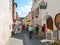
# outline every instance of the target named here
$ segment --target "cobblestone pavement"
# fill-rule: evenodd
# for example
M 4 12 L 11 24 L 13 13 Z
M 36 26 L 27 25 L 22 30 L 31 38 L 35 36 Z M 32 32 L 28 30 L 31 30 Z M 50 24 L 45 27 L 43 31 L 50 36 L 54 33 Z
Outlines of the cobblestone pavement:
M 44 45 L 46 44 L 41 43 L 39 39 L 36 39 L 32 38 L 34 39 L 29 39 L 28 36 L 28 32 L 27 34 L 25 33 L 20 33 L 20 32 L 16 34 L 9 39 L 6 45 Z

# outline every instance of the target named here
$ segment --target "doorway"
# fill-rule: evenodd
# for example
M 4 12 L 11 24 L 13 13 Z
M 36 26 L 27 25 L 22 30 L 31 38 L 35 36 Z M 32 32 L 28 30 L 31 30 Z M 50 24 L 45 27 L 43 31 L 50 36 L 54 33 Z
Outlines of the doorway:
M 60 13 L 56 15 L 55 18 L 55 24 L 58 29 L 60 26 Z
M 49 16 L 46 21 L 47 27 L 49 29 L 53 31 L 53 22 L 52 17 Z

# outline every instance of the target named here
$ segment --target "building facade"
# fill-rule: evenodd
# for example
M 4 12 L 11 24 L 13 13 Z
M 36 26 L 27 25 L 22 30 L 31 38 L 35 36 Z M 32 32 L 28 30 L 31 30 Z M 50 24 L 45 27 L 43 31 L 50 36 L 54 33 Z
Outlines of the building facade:
M 13 18 L 12 27 L 12 32 L 17 30 L 17 16 L 16 9 L 17 5 L 14 1 L 14 0 L 13 1 L 13 5 L 12 10 L 12 20 Z
M 41 25 L 41 21 L 40 16 L 41 18 L 40 13 L 39 9 L 40 10 L 39 8 L 39 4 L 37 3 L 41 0 L 33 0 L 32 3 L 32 8 L 31 12 L 32 10 L 32 15 L 33 25 L 35 28 L 36 24 Z
M 18 27 L 21 23 L 20 20 L 20 18 L 17 12 L 16 13 L 16 22 Z
M 12 27 L 12 5 L 13 1 L 11 0 L 0 0 L 0 45 L 5 45 L 5 44 L 11 35 Z
M 30 25 L 28 26 L 32 25 L 32 13 L 30 11 L 29 13 L 26 17 L 26 25 Z
M 46 24 L 47 30 L 49 30 L 53 31 L 58 29 L 59 27 L 60 29 L 60 8 L 59 3 L 60 5 L 60 0 L 49 0 L 51 1 L 47 0 L 32 0 L 32 13 L 34 26 L 36 26 L 36 24 L 43 26 L 41 25 Z
M 26 18 L 22 19 L 22 25 L 25 25 L 26 21 Z
M 18 4 L 14 3 L 14 0 L 13 1 L 13 10 L 12 8 L 13 13 L 12 17 L 13 21 L 13 25 L 17 24 L 16 23 L 16 18 L 17 20 L 16 15 L 17 17 L 16 10 L 17 5 Z

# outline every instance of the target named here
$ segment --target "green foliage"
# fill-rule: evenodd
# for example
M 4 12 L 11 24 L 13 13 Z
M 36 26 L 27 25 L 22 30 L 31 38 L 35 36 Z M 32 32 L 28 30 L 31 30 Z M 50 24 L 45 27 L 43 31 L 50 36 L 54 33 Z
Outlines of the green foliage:
M 53 45 L 59 45 L 58 42 L 54 42 L 54 43 L 51 44 Z

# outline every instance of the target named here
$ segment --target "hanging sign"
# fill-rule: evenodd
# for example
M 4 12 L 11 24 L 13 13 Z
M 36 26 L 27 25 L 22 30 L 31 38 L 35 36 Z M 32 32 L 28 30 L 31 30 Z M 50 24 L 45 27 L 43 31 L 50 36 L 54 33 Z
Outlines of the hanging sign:
M 46 9 L 47 5 L 47 3 L 43 0 L 41 0 L 40 7 L 40 9 Z

